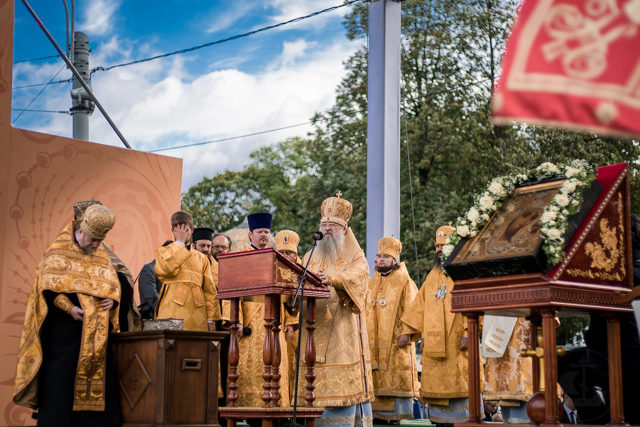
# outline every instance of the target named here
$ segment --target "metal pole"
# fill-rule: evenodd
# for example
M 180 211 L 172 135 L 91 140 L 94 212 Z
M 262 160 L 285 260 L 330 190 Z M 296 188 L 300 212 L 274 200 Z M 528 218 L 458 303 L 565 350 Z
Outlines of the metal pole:
M 89 117 L 92 113 L 95 107 L 94 103 L 82 86 L 77 77 L 73 77 L 73 87 L 70 93 L 72 100 L 72 107 L 70 110 L 73 122 L 73 138 L 89 141 Z M 88 36 L 80 32 L 73 33 L 73 51 L 74 65 L 87 85 L 90 85 L 89 51 L 90 53 Z
M 126 147 L 131 149 L 131 147 L 97 99 L 89 87 L 80 74 L 65 54 L 46 28 L 35 12 L 26 0 L 22 0 L 22 2 L 40 27 L 66 64 L 71 70 L 73 74 L 89 96 L 95 103 L 107 121 Z
M 370 269 L 373 268 L 379 238 L 393 235 L 400 240 L 400 77 L 401 69 L 400 64 L 401 6 L 400 2 L 389 0 L 379 0 L 369 4 L 368 98 L 367 153 L 367 212 L 366 253 Z

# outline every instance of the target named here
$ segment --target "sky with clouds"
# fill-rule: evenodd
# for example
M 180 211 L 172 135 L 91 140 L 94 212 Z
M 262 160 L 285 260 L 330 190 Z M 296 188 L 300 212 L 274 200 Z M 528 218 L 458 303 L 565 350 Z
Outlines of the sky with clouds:
M 313 114 L 331 106 L 335 98 L 335 89 L 344 74 L 343 63 L 359 46 L 345 38 L 342 21 L 349 8 L 342 7 L 306 20 L 192 52 L 92 74 L 92 88 L 101 103 L 134 149 L 145 151 L 235 137 L 283 127 L 288 129 L 192 147 L 159 152 L 183 159 L 183 191 L 202 179 L 228 169 L 237 170 L 248 162 L 250 153 L 261 146 L 275 143 L 289 137 L 306 135 L 312 128 L 307 124 Z M 91 50 L 90 67 L 109 66 L 195 46 L 262 28 L 341 4 L 342 0 L 233 0 L 165 0 L 161 1 L 75 0 L 75 30 L 88 34 Z M 15 4 L 13 92 L 12 109 L 25 108 L 44 87 L 18 88 L 14 87 L 67 79 L 72 76 L 61 59 L 21 62 L 28 59 L 56 55 L 55 51 L 20 1 Z M 72 137 L 72 118 L 66 114 L 12 111 L 13 126 Z M 59 44 L 65 46 L 66 19 L 63 1 L 30 0 L 31 5 Z M 71 107 L 70 83 L 55 83 L 47 86 L 28 108 L 34 110 L 66 111 Z M 123 146 L 97 108 L 90 119 L 90 141 Z

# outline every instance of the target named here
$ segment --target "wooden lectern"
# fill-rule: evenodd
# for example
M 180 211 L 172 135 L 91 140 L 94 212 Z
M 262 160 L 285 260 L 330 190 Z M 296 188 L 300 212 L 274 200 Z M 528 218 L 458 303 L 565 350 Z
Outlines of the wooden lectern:
M 304 268 L 273 248 L 218 255 L 218 299 L 231 299 L 230 310 L 231 336 L 230 340 L 227 406 L 220 408 L 221 416 L 227 418 L 229 427 L 235 425 L 235 420 L 245 418 L 261 418 L 264 426 L 270 426 L 273 419 L 292 417 L 292 408 L 281 407 L 279 403 L 280 397 L 279 387 L 281 352 L 279 341 L 282 295 L 294 296 Z M 237 384 L 239 355 L 238 344 L 240 297 L 264 295 L 265 305 L 264 316 L 266 333 L 263 348 L 263 359 L 265 368 L 262 400 L 264 401 L 262 408 L 242 408 L 237 405 L 238 394 L 242 393 Z M 305 352 L 305 361 L 307 365 L 305 407 L 298 409 L 297 417 L 309 419 L 307 425 L 313 426 L 314 419 L 321 416 L 323 408 L 313 407 L 315 372 L 315 344 L 314 340 L 315 322 L 315 298 L 329 298 L 330 292 L 313 273 L 307 272 L 304 287 L 304 296 L 306 300 L 306 319 L 308 335 Z
M 116 334 L 114 343 L 116 358 L 116 366 L 123 423 L 123 427 L 149 427 L 158 426 L 191 427 L 219 426 L 218 417 L 218 403 L 219 361 L 220 341 L 229 333 L 173 330 L 152 330 L 154 331 L 127 332 Z
M 505 316 L 526 317 L 535 325 L 542 325 L 545 392 L 544 397 L 545 405 L 544 424 L 559 424 L 556 384 L 558 380 L 555 325 L 555 316 L 569 316 L 597 311 L 608 314 L 607 323 L 611 425 L 623 425 L 620 331 L 617 313 L 630 312 L 631 308 L 624 296 L 630 293 L 633 283 L 631 253 L 629 181 L 626 163 L 598 168 L 596 176 L 599 186 L 592 200 L 586 194 L 583 213 L 574 218 L 574 231 L 565 238 L 565 258 L 555 266 L 546 266 L 545 256 L 541 249 L 542 238 L 537 224 L 546 203 L 559 191 L 559 186 L 552 183 L 540 183 L 538 188 L 518 188 L 474 238 L 460 241 L 444 266 L 455 283 L 452 293 L 452 311 L 463 313 L 468 319 L 469 351 L 469 424 L 481 424 L 480 406 L 479 347 L 478 327 L 479 316 L 485 313 Z M 516 209 L 509 211 L 510 200 L 518 199 L 513 205 Z M 534 363 L 534 386 L 539 374 Z M 539 196 L 526 196 L 537 192 Z M 532 203 L 521 203 L 528 199 Z

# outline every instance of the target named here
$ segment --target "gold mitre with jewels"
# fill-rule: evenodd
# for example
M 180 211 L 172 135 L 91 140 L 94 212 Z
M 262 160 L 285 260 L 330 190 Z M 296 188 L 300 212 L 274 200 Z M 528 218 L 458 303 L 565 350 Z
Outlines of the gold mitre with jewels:
M 341 198 L 342 194 L 339 190 L 335 197 L 329 197 L 322 202 L 321 209 L 321 223 L 330 222 L 339 224 L 346 228 L 348 223 L 352 215 L 353 211 L 352 204 L 348 201 Z
M 446 244 L 446 240 L 449 235 L 451 235 L 454 230 L 452 226 L 450 225 L 446 225 L 437 229 L 436 234 L 435 246 L 436 245 L 444 245 Z
M 275 238 L 276 246 L 277 251 L 288 251 L 293 252 L 297 255 L 297 251 L 299 240 L 299 235 L 293 231 L 289 230 L 282 230 L 276 234 Z
M 115 223 L 115 216 L 112 211 L 103 205 L 94 204 L 88 207 L 87 207 L 83 215 L 80 227 L 85 233 L 94 239 L 103 240 L 109 230 L 111 230 Z
M 402 243 L 398 240 L 393 237 L 384 237 L 379 240 L 378 245 L 378 249 L 377 254 L 383 254 L 388 255 L 392 257 L 397 261 L 402 250 Z

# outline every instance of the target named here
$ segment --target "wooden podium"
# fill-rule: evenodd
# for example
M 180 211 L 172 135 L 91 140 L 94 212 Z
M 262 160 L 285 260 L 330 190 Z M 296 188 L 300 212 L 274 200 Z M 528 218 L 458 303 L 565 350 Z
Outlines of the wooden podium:
M 304 268 L 273 248 L 218 255 L 218 299 L 230 299 L 230 338 L 227 406 L 220 408 L 220 415 L 228 419 L 228 426 L 235 426 L 235 419 L 252 418 L 261 418 L 263 426 L 271 426 L 273 420 L 292 417 L 292 408 L 280 406 L 279 382 L 280 378 L 281 349 L 279 341 L 282 295 L 293 296 Z M 262 401 L 262 408 L 246 408 L 238 407 L 237 402 L 238 395 L 243 392 L 237 386 L 239 354 L 238 346 L 239 320 L 239 305 L 241 297 L 264 295 L 265 304 L 264 315 L 266 333 L 263 348 L 263 359 L 265 368 Z M 305 406 L 298 409 L 297 417 L 309 419 L 307 425 L 313 426 L 314 419 L 321 416 L 323 408 L 314 407 L 315 351 L 314 333 L 315 329 L 315 298 L 329 298 L 330 292 L 313 273 L 307 272 L 304 287 L 304 297 L 306 301 L 306 320 L 308 335 L 305 351 L 305 361 L 307 366 Z
M 218 401 L 219 359 L 220 341 L 229 333 L 225 332 L 208 332 L 173 330 L 158 330 L 154 331 L 128 332 L 116 334 L 114 342 L 116 358 L 116 366 L 121 408 L 123 420 L 123 427 L 151 427 L 156 426 L 191 427 L 220 426 L 218 419 Z
M 566 239 L 565 258 L 555 266 L 547 266 L 534 260 L 544 256 L 540 248 L 541 238 L 535 221 L 530 222 L 533 232 L 521 242 L 523 247 L 530 245 L 529 261 L 512 256 L 520 247 L 496 246 L 498 238 L 481 234 L 504 212 L 505 203 L 477 236 L 472 239 L 460 241 L 444 266 L 456 283 L 452 292 L 452 311 L 463 313 L 468 319 L 469 352 L 469 425 L 481 424 L 479 362 L 479 316 L 485 313 L 503 316 L 526 317 L 535 325 L 542 325 L 545 392 L 544 424 L 559 424 L 557 388 L 553 386 L 558 382 L 555 324 L 555 316 L 574 316 L 596 311 L 607 314 L 607 336 L 609 365 L 610 413 L 612 425 L 624 425 L 623 411 L 619 313 L 632 311 L 627 296 L 633 285 L 631 253 L 629 183 L 627 164 L 599 167 L 596 177 L 602 189 L 596 200 L 586 207 L 586 216 L 576 224 L 575 232 Z M 538 360 L 534 359 L 534 392 L 539 384 Z M 506 268 L 486 269 L 487 262 Z M 524 266 L 526 273 L 518 274 L 515 266 Z M 468 277 L 471 271 L 477 277 Z M 527 206 L 519 206 L 526 212 Z

